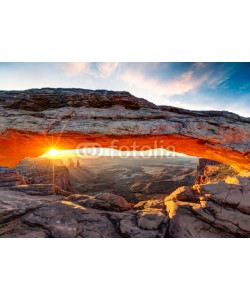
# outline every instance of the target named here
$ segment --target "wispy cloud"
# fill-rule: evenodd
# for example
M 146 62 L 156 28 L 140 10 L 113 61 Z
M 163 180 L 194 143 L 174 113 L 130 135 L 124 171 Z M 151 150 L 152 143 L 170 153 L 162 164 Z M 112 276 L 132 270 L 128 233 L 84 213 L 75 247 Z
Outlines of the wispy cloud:
M 170 80 L 162 80 L 159 78 L 154 78 L 145 76 L 145 74 L 139 71 L 135 70 L 128 70 L 130 69 L 124 71 L 121 75 L 121 79 L 127 83 L 138 87 L 142 89 L 150 91 L 158 94 L 167 96 L 180 95 L 184 94 L 188 92 L 193 91 L 208 79 L 207 75 L 203 74 L 200 78 L 194 78 L 193 71 L 188 71 L 183 73 L 178 77 L 174 79 Z
M 84 74 L 89 76 L 92 77 L 98 78 L 99 77 L 104 77 L 102 78 L 108 77 L 114 74 L 117 69 L 119 65 L 119 63 L 115 62 L 102 62 L 98 63 L 80 62 L 67 62 L 63 63 L 58 63 L 58 68 L 66 74 L 66 75 L 74 77 L 75 76 L 79 76 Z
M 98 70 L 100 75 L 105 77 L 109 77 L 109 76 L 113 75 L 119 66 L 120 63 L 116 62 L 104 62 L 102 63 L 98 63 Z
M 106 62 L 93 63 L 85 62 L 70 62 L 66 63 L 60 63 L 56 66 L 69 77 L 78 77 L 84 75 L 89 76 L 87 77 L 97 79 L 108 78 L 113 76 L 125 83 L 143 90 L 152 92 L 157 95 L 168 96 L 182 95 L 196 90 L 204 84 L 214 89 L 225 81 L 225 71 L 214 74 L 213 70 L 208 69 L 206 64 L 201 62 L 192 64 L 191 63 L 189 68 L 178 72 L 174 69 L 168 68 L 168 64 L 165 63 L 166 71 L 159 73 L 156 71 L 161 67 L 160 63 L 128 63 Z M 119 68 L 120 72 L 117 72 Z M 175 73 L 173 76 L 172 72 Z
M 59 63 L 57 64 L 58 68 L 68 75 L 71 76 L 76 76 L 82 73 L 88 73 L 90 70 L 90 63 L 86 62 L 66 62 L 62 63 Z

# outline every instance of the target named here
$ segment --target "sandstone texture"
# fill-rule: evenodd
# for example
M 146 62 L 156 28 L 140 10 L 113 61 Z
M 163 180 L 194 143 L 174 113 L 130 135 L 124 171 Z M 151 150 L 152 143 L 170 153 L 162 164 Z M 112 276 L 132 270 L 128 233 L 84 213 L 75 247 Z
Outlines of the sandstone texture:
M 32 196 L 25 190 L 5 190 L 1 189 L 0 198 L 0 237 L 3 238 L 15 237 L 24 238 L 30 237 L 35 238 L 47 237 L 62 238 L 107 238 L 134 237 L 139 238 L 166 237 L 168 218 L 163 208 L 155 208 L 155 203 L 152 208 L 149 208 L 151 202 L 147 200 L 147 209 L 142 204 L 139 209 L 135 208 L 133 209 L 127 201 L 116 195 L 99 195 L 98 197 L 102 199 L 102 205 L 96 205 L 98 198 L 94 199 L 86 195 L 74 195 L 67 197 L 56 195 L 41 196 L 39 192 L 35 195 L 34 191 Z
M 250 237 L 250 172 L 243 172 L 235 177 L 227 178 L 225 182 L 221 182 L 206 184 L 197 184 L 191 187 L 181 187 L 174 192 L 165 199 L 166 210 L 170 219 L 169 230 L 169 236 L 174 237 Z
M 9 187 L 18 185 L 27 183 L 26 182 L 25 179 L 18 173 L 16 169 L 12 168 L 0 167 L 0 187 Z
M 71 194 L 51 184 L 18 184 L 14 181 L 16 185 L 0 186 L 0 237 L 41 238 L 41 237 L 72 238 L 78 237 L 91 238 L 104 237 L 102 238 L 117 237 L 165 237 L 167 233 L 167 225 L 168 219 L 163 200 L 157 200 L 140 202 L 135 206 L 128 202 L 124 197 L 110 193 L 99 193 L 95 196 L 80 194 Z M 10 182 L 12 183 L 13 174 L 18 175 L 14 169 L 2 168 L 1 174 L 4 179 L 11 173 Z
M 132 206 L 124 197 L 109 193 L 102 193 L 95 196 L 81 195 L 72 195 L 68 197 L 68 200 L 74 202 L 78 202 L 87 207 L 89 207 L 106 210 L 115 211 L 124 211 L 129 210 Z
M 80 194 L 64 195 L 63 193 L 56 195 L 51 194 L 51 186 L 45 185 L 23 185 L 0 188 L 0 237 L 44 237 L 67 238 L 83 237 L 91 238 L 102 237 L 153 238 L 160 238 L 177 237 L 181 238 L 230 237 L 250 237 L 250 171 L 245 171 L 234 177 L 229 177 L 223 182 L 212 183 L 181 187 L 162 200 L 148 200 L 133 204 L 129 203 L 126 199 L 118 195 L 107 193 L 102 193 L 95 196 Z
M 62 89 L 45 88 L 22 91 L 0 91 L 0 165 L 12 167 L 25 157 L 37 157 L 48 151 L 53 141 L 58 140 L 57 148 L 64 149 L 73 149 L 90 145 L 116 148 L 127 146 L 127 149 L 134 149 L 134 142 L 138 150 L 146 146 L 152 148 L 161 147 L 190 155 L 211 159 L 230 165 L 237 171 L 250 170 L 250 119 L 241 117 L 233 113 L 217 111 L 191 111 L 168 106 L 158 106 L 143 99 L 137 98 L 126 92 L 118 92 L 102 90 Z
M 199 159 L 199 162 L 197 168 L 197 174 L 196 183 L 201 184 L 223 181 L 228 177 L 236 176 L 238 174 L 237 173 L 231 166 L 223 164 L 220 163 L 212 160 L 203 159 Z

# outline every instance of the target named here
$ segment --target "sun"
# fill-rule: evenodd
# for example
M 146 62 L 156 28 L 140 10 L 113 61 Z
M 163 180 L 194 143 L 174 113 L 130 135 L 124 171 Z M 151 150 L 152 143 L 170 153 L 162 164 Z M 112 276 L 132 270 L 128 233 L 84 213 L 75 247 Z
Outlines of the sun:
M 58 149 L 54 147 L 51 147 L 46 150 L 48 151 L 39 157 L 43 158 L 56 159 L 62 159 L 71 157 L 75 157 L 76 155 L 74 151 L 75 150 L 58 150 Z
M 57 150 L 55 148 L 51 148 L 46 154 L 49 156 L 52 156 L 53 157 L 57 155 Z

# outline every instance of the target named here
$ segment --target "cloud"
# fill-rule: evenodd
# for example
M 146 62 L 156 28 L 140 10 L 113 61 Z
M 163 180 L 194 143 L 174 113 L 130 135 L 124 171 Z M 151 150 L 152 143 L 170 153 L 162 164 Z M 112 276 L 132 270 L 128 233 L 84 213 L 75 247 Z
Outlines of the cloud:
M 206 63 L 202 62 L 198 62 L 194 63 L 195 68 L 200 69 L 205 68 L 206 67 Z
M 98 70 L 101 76 L 106 77 L 108 77 L 115 73 L 115 72 L 117 69 L 120 63 L 116 62 L 104 62 L 102 63 L 98 63 Z
M 228 81 L 230 78 L 231 67 L 222 63 L 207 63 L 200 62 L 196 63 L 144 63 L 130 64 L 126 65 L 120 75 L 120 79 L 132 87 L 135 87 L 139 90 L 149 91 L 151 94 L 168 97 L 185 95 L 189 93 L 197 92 L 203 90 L 218 91 L 218 87 L 221 91 L 228 88 Z
M 114 74 L 117 69 L 119 65 L 119 63 L 115 62 L 102 62 L 98 63 L 80 62 L 66 62 L 64 63 L 60 63 L 58 64 L 58 68 L 63 71 L 66 75 L 71 76 L 78 76 L 83 74 L 87 75 L 91 77 L 98 78 L 102 77 L 103 78 L 108 77 Z
M 213 89 L 224 82 L 225 78 L 224 72 L 217 72 L 216 74 L 208 68 L 209 65 L 202 63 L 196 63 L 188 65 L 188 68 L 180 70 L 176 73 L 177 68 L 173 71 L 173 67 L 169 64 L 151 63 L 129 63 L 107 62 L 92 63 L 86 62 L 67 62 L 58 64 L 59 69 L 63 71 L 68 77 L 78 77 L 82 75 L 85 75 L 91 79 L 103 79 L 113 77 L 118 78 L 125 83 L 143 90 L 152 92 L 154 94 L 168 96 L 182 95 L 194 91 L 204 84 Z M 166 69 L 161 70 L 161 66 Z
M 69 76 L 76 76 L 82 73 L 89 73 L 90 71 L 90 63 L 86 62 L 66 62 L 64 63 L 58 63 L 58 68 L 68 75 Z
M 164 81 L 159 78 L 155 77 L 156 78 L 146 76 L 146 75 L 139 71 L 130 69 L 126 69 L 121 75 L 121 79 L 127 83 L 135 86 L 141 89 L 147 90 L 153 92 L 157 94 L 168 96 L 181 95 L 195 90 L 207 80 L 208 76 L 204 74 L 198 78 L 194 78 L 194 71 L 190 70 L 182 73 L 176 78 L 169 80 Z

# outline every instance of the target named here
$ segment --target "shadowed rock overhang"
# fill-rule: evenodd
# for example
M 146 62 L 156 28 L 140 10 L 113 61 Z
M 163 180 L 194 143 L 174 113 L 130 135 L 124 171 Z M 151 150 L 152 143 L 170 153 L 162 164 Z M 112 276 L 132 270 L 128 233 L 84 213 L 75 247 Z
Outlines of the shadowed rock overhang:
M 141 150 L 149 148 L 163 148 L 194 156 L 215 160 L 230 165 L 238 171 L 250 170 L 250 118 L 246 118 L 224 111 L 193 111 L 167 106 L 159 106 L 140 98 L 135 97 L 127 92 L 118 92 L 102 90 L 62 89 L 45 88 L 20 91 L 0 91 L 0 165 L 10 167 L 14 166 L 25 157 L 38 157 L 47 151 L 50 142 L 59 140 L 57 148 L 62 149 L 72 149 L 92 145 L 100 147 L 125 148 L 132 150 Z

